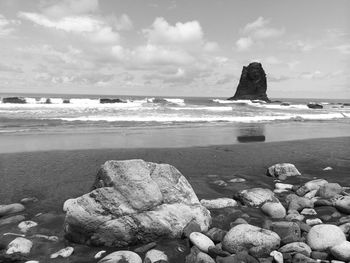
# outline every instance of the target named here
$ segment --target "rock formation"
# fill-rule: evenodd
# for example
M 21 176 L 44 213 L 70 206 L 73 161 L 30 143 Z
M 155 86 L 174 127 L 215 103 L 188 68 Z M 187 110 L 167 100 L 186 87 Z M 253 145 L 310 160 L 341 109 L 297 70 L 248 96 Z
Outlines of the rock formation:
M 201 205 L 191 186 L 183 175 L 173 166 L 166 164 L 159 164 L 137 160 L 127 160 L 125 161 L 108 161 L 101 167 L 91 192 L 75 199 L 70 199 L 65 202 L 64 209 L 66 211 L 65 226 L 66 237 L 75 242 L 94 245 L 101 245 L 117 247 L 124 247 L 131 244 L 151 242 L 160 237 L 177 238 L 181 237 L 184 229 L 191 221 L 198 224 L 202 232 L 207 231 L 211 221 L 210 213 L 205 207 Z
M 235 95 L 228 100 L 261 100 L 269 102 L 269 100 L 266 93 L 267 87 L 266 75 L 264 70 L 262 67 L 261 63 L 255 62 L 251 62 L 248 66 L 244 66 L 241 75 L 240 79 Z

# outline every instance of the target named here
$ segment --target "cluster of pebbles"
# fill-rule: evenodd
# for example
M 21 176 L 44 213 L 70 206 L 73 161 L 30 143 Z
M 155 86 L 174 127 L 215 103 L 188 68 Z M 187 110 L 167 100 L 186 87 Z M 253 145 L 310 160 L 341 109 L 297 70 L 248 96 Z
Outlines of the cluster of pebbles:
M 178 246 L 178 250 L 184 255 L 181 261 L 173 259 L 166 250 L 159 249 L 161 240 L 127 250 L 109 251 L 86 247 L 86 256 L 92 258 L 73 260 L 78 245 L 64 241 L 63 233 L 53 233 L 38 231 L 46 221 L 47 215 L 37 214 L 28 221 L 23 213 L 27 204 L 32 204 L 36 202 L 37 198 L 26 198 L 17 203 L 6 205 L 0 205 L 0 229 L 8 229 L 12 232 L 0 232 L 0 262 L 24 262 L 28 263 L 49 262 L 81 262 L 116 263 L 120 262 L 139 263 L 185 262 L 190 263 L 199 263 L 274 262 L 278 263 L 289 262 L 350 262 L 350 242 L 348 241 L 350 232 L 350 197 L 347 192 L 348 188 L 322 179 L 315 179 L 300 185 L 287 184 L 282 182 L 289 178 L 302 175 L 293 164 L 282 163 L 271 166 L 266 172 L 275 182 L 275 190 L 264 188 L 253 188 L 240 191 L 231 198 L 202 199 L 201 204 L 212 212 L 212 226 L 207 232 L 202 233 L 199 225 L 194 222 L 189 223 L 184 230 L 182 242 L 187 246 Z M 48 253 L 44 262 L 33 257 L 32 249 L 35 245 Z M 235 183 L 242 183 L 244 179 L 234 178 Z

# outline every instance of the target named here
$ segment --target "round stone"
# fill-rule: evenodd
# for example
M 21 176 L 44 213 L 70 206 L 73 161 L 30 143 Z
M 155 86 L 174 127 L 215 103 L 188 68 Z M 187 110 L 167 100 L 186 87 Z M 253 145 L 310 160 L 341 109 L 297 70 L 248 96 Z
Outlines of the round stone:
M 327 250 L 327 249 L 346 241 L 346 237 L 342 230 L 337 226 L 328 224 L 321 224 L 319 225 L 313 226 L 310 230 L 307 236 L 307 243 L 311 248 L 312 250 L 321 251 Z
M 192 232 L 189 237 L 191 242 L 202 251 L 207 253 L 210 246 L 215 246 L 214 242 L 208 237 L 205 235 L 201 233 L 197 232 Z

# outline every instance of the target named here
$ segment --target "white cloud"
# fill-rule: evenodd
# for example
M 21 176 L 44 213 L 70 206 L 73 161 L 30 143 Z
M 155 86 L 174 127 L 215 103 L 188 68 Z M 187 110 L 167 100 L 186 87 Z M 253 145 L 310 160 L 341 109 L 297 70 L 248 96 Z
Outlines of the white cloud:
M 249 49 L 253 44 L 253 40 L 249 37 L 244 37 L 240 38 L 240 39 L 236 41 L 236 46 L 238 50 L 239 51 L 244 51 Z
M 10 34 L 15 30 L 15 26 L 19 25 L 20 23 L 20 21 L 11 19 L 7 19 L 2 15 L 0 13 L 0 37 L 8 36 Z
M 101 43 L 114 43 L 119 41 L 120 37 L 118 32 L 113 31 L 112 27 L 100 18 L 91 16 L 69 16 L 57 19 L 51 19 L 44 15 L 36 13 L 19 12 L 18 16 L 23 19 L 29 20 L 41 26 L 49 28 L 53 28 L 71 33 L 81 34 L 88 38 L 94 42 Z
M 0 71 L 6 72 L 21 73 L 23 72 L 21 68 L 10 65 L 5 65 L 7 64 L 0 63 Z
M 346 55 L 350 54 L 350 44 L 342 44 L 344 45 L 339 45 L 332 48 L 340 52 L 341 54 L 345 54 Z
M 113 16 L 111 17 L 114 25 L 117 31 L 118 30 L 131 30 L 133 27 L 133 23 L 132 21 L 127 14 L 122 14 L 119 18 L 115 16 Z
M 263 17 L 259 17 L 254 21 L 245 25 L 241 32 L 242 37 L 236 41 L 236 47 L 238 51 L 244 51 L 248 50 L 256 43 L 262 43 L 263 40 L 280 37 L 285 33 L 285 29 L 283 28 L 278 29 L 270 26 L 270 20 L 266 19 Z
M 96 12 L 99 8 L 99 1 L 97 0 L 62 0 L 55 4 L 47 6 L 42 8 L 43 13 L 48 16 L 51 17 L 57 17 L 55 18 L 73 15 L 85 14 L 90 13 Z
M 201 43 L 203 39 L 203 32 L 201 27 L 198 21 L 192 21 L 184 23 L 179 22 L 175 24 L 175 26 L 170 25 L 164 18 L 158 16 L 153 23 L 151 28 L 142 30 L 147 37 L 149 42 L 153 44 L 182 44 L 197 43 Z
M 294 50 L 302 51 L 303 52 L 307 52 L 312 50 L 316 48 L 316 44 L 308 42 L 308 41 L 299 40 L 295 40 L 288 43 L 287 44 L 288 47 Z
M 309 80 L 322 78 L 323 76 L 322 72 L 318 70 L 311 72 L 304 72 L 299 75 L 300 78 Z

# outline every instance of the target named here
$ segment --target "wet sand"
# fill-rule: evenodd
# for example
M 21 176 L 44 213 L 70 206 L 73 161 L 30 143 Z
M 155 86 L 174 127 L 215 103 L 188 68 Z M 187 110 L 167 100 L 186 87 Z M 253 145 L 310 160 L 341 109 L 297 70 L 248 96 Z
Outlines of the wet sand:
M 332 182 L 337 182 L 344 186 L 349 186 L 350 158 L 350 137 L 335 138 L 263 143 L 252 143 L 203 147 L 142 149 L 104 149 L 61 151 L 35 152 L 0 154 L 0 199 L 2 204 L 17 202 L 23 197 L 34 196 L 40 200 L 27 211 L 31 214 L 50 211 L 61 212 L 63 203 L 66 199 L 76 197 L 88 192 L 92 184 L 100 165 L 108 160 L 139 159 L 160 163 L 169 163 L 178 168 L 190 182 L 199 198 L 231 197 L 237 190 L 259 186 L 273 188 L 273 180 L 265 175 L 266 168 L 273 164 L 281 162 L 289 162 L 295 164 L 303 175 L 299 178 L 294 180 L 305 181 L 314 177 L 324 178 Z M 225 187 L 215 185 L 212 181 L 219 180 L 228 181 L 235 176 L 244 177 L 247 181 L 243 183 L 230 183 Z M 329 166 L 333 167 L 332 171 L 323 171 L 322 169 Z M 217 175 L 216 177 L 207 175 Z

